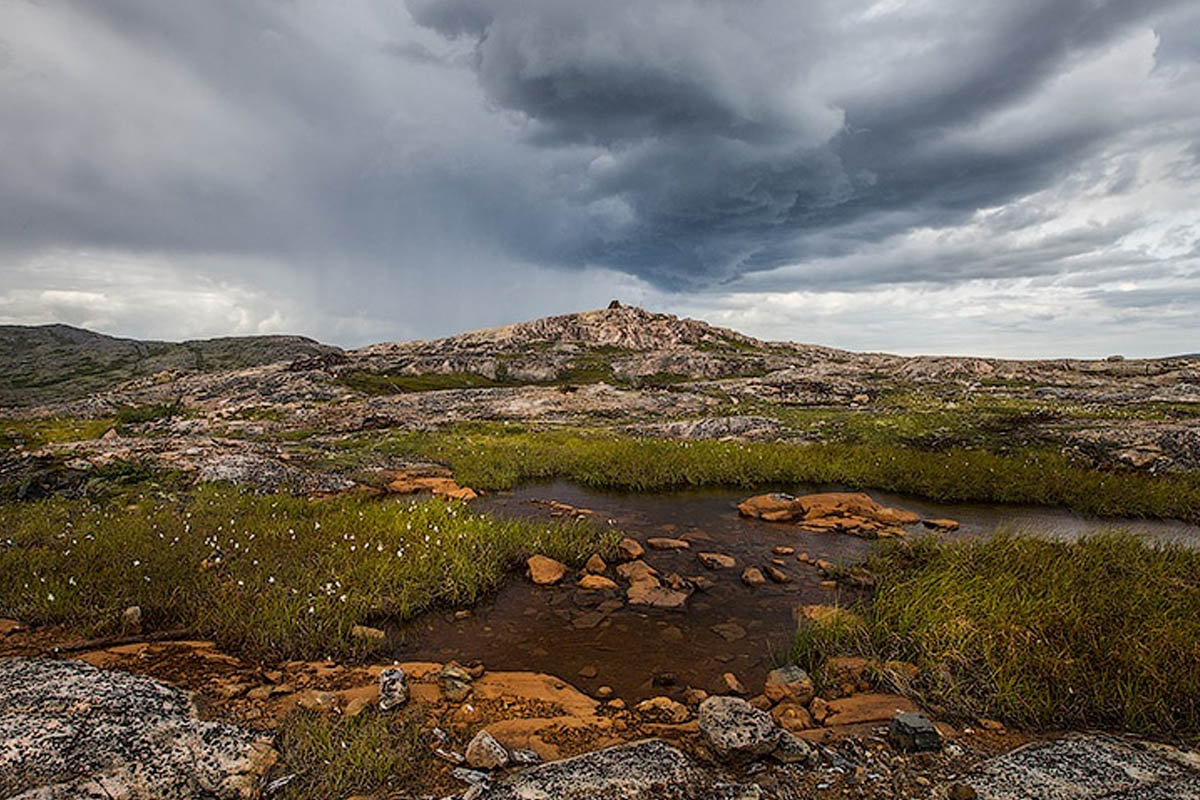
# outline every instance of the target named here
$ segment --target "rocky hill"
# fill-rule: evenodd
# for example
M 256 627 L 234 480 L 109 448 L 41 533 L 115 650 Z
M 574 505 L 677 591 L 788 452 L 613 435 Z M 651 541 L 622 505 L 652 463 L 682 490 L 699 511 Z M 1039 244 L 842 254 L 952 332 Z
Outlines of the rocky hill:
M 148 461 L 202 474 L 227 475 L 253 461 L 253 470 L 285 483 L 306 484 L 287 451 L 302 440 L 305 459 L 344 438 L 379 429 L 431 430 L 471 421 L 611 428 L 636 435 L 678 439 L 730 438 L 788 441 L 885 442 L 920 448 L 1037 446 L 1061 449 L 1089 464 L 1129 466 L 1148 471 L 1200 469 L 1200 358 L 1023 360 L 959 357 L 906 357 L 877 353 L 856 353 L 813 345 L 763 341 L 704 322 L 618 306 L 471 332 L 439 340 L 386 343 L 345 351 L 298 337 L 248 337 L 173 344 L 114 338 L 63 326 L 0 329 L 0 410 L 0 417 L 23 421 L 40 418 L 123 420 L 117 437 L 56 445 L 58 454 L 84 453 L 102 460 Z M 8 441 L 18 443 L 73 436 L 27 433 L 20 425 L 3 429 Z
M 181 371 L 203 373 L 237 369 L 301 357 L 321 355 L 341 350 L 300 336 L 228 337 L 180 342 L 146 341 L 114 337 L 66 325 L 55 324 L 39 326 L 0 326 L 0 406 L 23 406 L 74 399 L 96 392 L 114 388 L 131 380 L 168 371 Z

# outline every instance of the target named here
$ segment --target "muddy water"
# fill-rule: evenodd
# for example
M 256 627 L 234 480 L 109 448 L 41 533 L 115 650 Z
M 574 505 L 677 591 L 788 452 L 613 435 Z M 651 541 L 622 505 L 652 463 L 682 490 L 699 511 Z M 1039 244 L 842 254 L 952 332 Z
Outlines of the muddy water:
M 475 508 L 504 516 L 545 517 L 550 510 L 531 501 L 552 500 L 595 511 L 597 519 L 644 543 L 649 537 L 677 537 L 691 542 L 691 549 L 675 552 L 648 550 L 644 560 L 664 574 L 703 575 L 715 582 L 711 589 L 694 593 L 682 611 L 662 610 L 623 604 L 625 583 L 619 593 L 577 591 L 572 575 L 553 588 L 537 587 L 527 580 L 515 579 L 461 620 L 450 612 L 434 612 L 391 630 L 397 659 L 481 661 L 491 669 L 538 670 L 561 676 L 588 693 L 606 684 L 629 703 L 660 694 L 677 695 L 688 686 L 719 690 L 724 672 L 736 675 L 753 695 L 760 691 L 765 674 L 789 648 L 797 607 L 806 604 L 852 604 L 857 598 L 850 588 L 822 589 L 818 571 L 794 556 L 774 556 L 773 547 L 786 546 L 815 558 L 850 564 L 866 555 L 873 543 L 849 535 L 800 532 L 794 525 L 743 519 L 734 507 L 748 492 L 715 491 L 632 495 L 589 491 L 568 483 L 528 487 L 479 500 Z M 916 511 L 926 517 L 951 517 L 963 525 L 952 537 L 986 537 L 1003 528 L 1027 530 L 1057 539 L 1117 528 L 1155 540 L 1200 545 L 1200 527 L 1173 522 L 1096 520 L 1053 509 L 976 505 L 946 505 L 872 491 L 873 498 L 887 505 Z M 739 581 L 743 567 L 769 564 L 779 558 L 791 582 L 750 588 Z M 697 562 L 697 552 L 717 551 L 736 557 L 736 568 L 710 571 Z

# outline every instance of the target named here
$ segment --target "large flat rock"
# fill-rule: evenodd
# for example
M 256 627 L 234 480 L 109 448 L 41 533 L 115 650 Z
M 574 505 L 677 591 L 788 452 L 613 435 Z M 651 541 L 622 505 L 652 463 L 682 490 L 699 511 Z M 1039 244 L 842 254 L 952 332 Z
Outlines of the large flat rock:
M 0 661 L 0 798 L 15 800 L 178 800 L 203 797 L 213 800 L 240 800 L 257 796 L 261 777 L 277 758 L 269 739 L 234 726 L 197 719 L 191 697 L 184 691 L 152 679 L 111 670 L 102 670 L 75 660 L 11 659 Z
M 484 792 L 480 800 L 733 800 L 747 796 L 741 786 L 710 782 L 685 754 L 660 739 L 649 739 L 609 748 L 528 769 L 510 777 Z
M 1200 800 L 1200 757 L 1152 745 L 1139 745 L 1111 737 L 1088 735 L 1078 735 L 1062 739 L 1030 745 L 987 761 L 965 781 L 975 789 L 980 800 L 1154 800 Z

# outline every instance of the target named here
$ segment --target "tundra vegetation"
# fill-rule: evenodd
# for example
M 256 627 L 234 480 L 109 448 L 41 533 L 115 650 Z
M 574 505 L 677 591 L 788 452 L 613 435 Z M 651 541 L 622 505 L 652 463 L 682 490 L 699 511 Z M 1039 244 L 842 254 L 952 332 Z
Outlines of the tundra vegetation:
M 122 609 L 140 606 L 145 624 L 156 629 L 186 629 L 250 657 L 272 659 L 364 656 L 371 644 L 351 635 L 353 625 L 384 619 L 405 619 L 433 606 L 467 606 L 496 585 L 517 562 L 537 552 L 574 564 L 612 546 L 615 533 L 586 522 L 502 520 L 474 513 L 461 503 L 404 499 L 381 501 L 346 496 L 318 502 L 300 497 L 251 494 L 230 487 L 208 486 L 175 499 L 133 494 L 106 497 L 103 501 L 59 498 L 0 506 L 0 613 L 37 625 L 61 625 L 93 635 L 122 633 Z
M 792 658 L 820 678 L 824 662 L 831 656 L 859 655 L 884 663 L 897 658 L 920 666 L 921 677 L 902 688 L 931 706 L 965 719 L 992 718 L 1035 729 L 1098 728 L 1200 742 L 1200 550 L 1175 546 L 1152 546 L 1126 534 L 1112 533 L 1065 543 L 1009 533 L 986 541 L 944 542 L 933 536 L 882 545 L 866 565 L 876 584 L 870 598 L 849 613 L 802 625 L 798 633 Z

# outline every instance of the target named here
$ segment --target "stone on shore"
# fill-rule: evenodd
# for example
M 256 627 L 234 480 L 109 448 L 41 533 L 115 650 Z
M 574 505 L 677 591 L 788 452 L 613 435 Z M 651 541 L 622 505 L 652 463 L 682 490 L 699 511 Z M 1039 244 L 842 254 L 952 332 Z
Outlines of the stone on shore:
M 699 728 L 703 739 L 717 757 L 732 763 L 743 763 L 767 755 L 776 748 L 780 732 L 769 714 L 753 707 L 743 699 L 726 696 L 715 696 L 707 699 L 700 705 L 698 715 Z
M 537 585 L 553 585 L 561 581 L 567 571 L 567 566 L 555 560 L 542 555 L 534 555 L 528 559 L 527 563 L 530 573 L 531 580 Z

